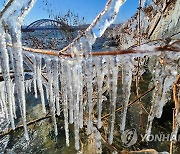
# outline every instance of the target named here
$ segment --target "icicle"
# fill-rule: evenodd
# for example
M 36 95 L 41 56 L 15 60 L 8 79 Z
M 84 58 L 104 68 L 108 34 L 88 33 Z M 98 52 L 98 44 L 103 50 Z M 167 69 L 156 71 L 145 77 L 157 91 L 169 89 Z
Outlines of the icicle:
M 125 59 L 123 60 L 122 73 L 122 83 L 123 97 L 124 97 L 123 101 L 121 119 L 120 127 L 120 131 L 123 132 L 125 128 L 126 119 L 127 109 L 128 105 L 131 92 L 132 75 L 132 69 L 133 67 L 131 61 L 131 56 L 129 59 Z M 125 56 L 124 58 L 126 58 Z
M 25 81 L 25 92 L 28 93 L 28 88 L 29 80 Z
M 16 119 L 17 118 L 16 114 L 16 110 L 15 97 L 13 97 L 12 98 L 12 104 L 14 117 Z M 15 85 L 16 84 L 12 83 L 12 95 L 14 96 L 15 92 Z
M 14 52 L 13 51 L 15 62 L 15 81 L 16 85 L 15 85 L 17 89 L 18 97 L 20 104 L 21 111 L 23 122 L 25 134 L 26 139 L 29 140 L 28 132 L 26 122 L 26 105 L 25 94 L 24 79 L 23 64 L 22 51 L 20 47 L 21 47 L 21 38 L 19 37 L 17 37 L 12 39 L 13 44 L 13 48 Z M 22 30 L 20 30 L 21 28 L 19 24 L 19 26 L 11 29 L 15 32 L 13 32 L 16 36 L 20 36 L 19 32 Z M 16 31 L 16 29 L 17 27 L 18 31 Z
M 79 83 L 80 81 L 79 86 L 80 86 L 79 89 L 79 127 L 82 128 L 83 128 L 83 111 L 84 113 L 83 109 L 84 111 L 83 97 L 83 89 L 84 85 L 83 74 L 83 65 L 81 62 L 81 68 L 79 72 Z
M 3 117 L 5 117 L 5 113 L 3 104 L 1 100 L 1 97 L 0 99 L 0 113 L 4 114 L 3 115 Z
M 49 98 L 50 100 L 49 95 L 49 91 L 48 82 L 45 84 L 44 84 L 46 91 L 46 95 L 48 102 L 50 101 Z
M 59 102 L 60 104 L 60 100 L 59 97 L 60 99 L 59 92 L 59 72 L 58 71 L 59 67 L 58 60 L 56 57 L 55 60 L 53 62 L 53 81 L 54 93 L 56 104 L 56 109 L 58 117 L 60 114 L 60 105 Z
M 116 104 L 117 92 L 117 88 L 118 72 L 118 68 L 115 62 L 115 59 L 114 58 L 110 56 L 109 59 L 109 77 L 108 77 L 110 80 L 110 84 L 109 88 L 110 86 L 109 92 L 110 90 L 109 94 L 110 96 L 110 100 L 111 116 L 111 120 L 110 124 L 109 135 L 108 140 L 111 145 L 113 141 L 113 133 L 114 129 L 115 117 Z
M 4 82 L 0 82 L 0 88 L 1 86 L 0 93 L 0 98 L 2 102 L 3 106 L 2 104 L 6 117 L 6 119 L 9 123 L 8 109 L 7 108 L 5 96 L 4 86 Z
M 10 65 L 13 71 L 15 71 L 14 65 L 14 61 L 13 54 L 12 47 L 7 46 L 7 49 L 9 53 L 10 61 Z M 6 33 L 6 42 L 10 44 L 12 42 L 10 34 Z
M 29 79 L 25 81 L 25 91 L 26 93 L 31 92 L 31 87 L 32 79 Z
M 71 125 L 74 121 L 74 116 L 72 115 L 74 115 L 73 111 L 74 111 L 73 93 L 72 88 L 73 83 L 72 78 L 72 68 L 70 67 L 72 67 L 70 63 L 70 62 L 71 61 L 67 62 L 67 80 L 68 90 L 68 94 L 69 108 L 69 122 Z
M 41 58 L 42 57 L 38 56 L 36 58 L 37 68 L 36 66 L 37 71 L 36 69 L 37 77 L 36 76 L 37 80 L 37 83 L 41 98 L 42 108 L 44 113 L 46 114 L 45 100 L 44 95 L 44 91 L 42 81 L 42 77 L 41 68 L 42 66 L 41 65 L 42 61 L 41 63 Z
M 53 87 L 52 83 L 53 83 L 52 66 L 52 62 L 51 59 L 47 58 L 46 61 L 46 68 L 48 81 L 48 85 L 49 99 L 50 113 L 51 111 L 53 123 L 55 134 L 57 137 L 58 133 L 56 119 L 55 109 L 55 105 L 53 91 Z
M 2 113 L 5 114 L 3 103 L 2 102 L 0 97 L 0 108 Z
M 29 80 L 28 84 L 28 88 L 29 92 L 31 92 L 31 88 L 32 80 Z
M 175 80 L 175 77 L 177 77 L 172 75 L 170 76 L 165 78 L 163 86 L 163 90 L 161 98 L 159 103 L 157 104 L 159 104 L 156 109 L 156 117 L 159 118 L 161 117 L 163 111 L 163 107 L 164 107 L 170 95 L 169 93 L 168 95 L 169 90 L 172 89 L 173 84 Z
M 35 55 L 34 56 L 32 53 L 31 58 L 33 62 L 33 80 L 34 88 L 35 98 L 37 98 L 37 65 Z
M 166 104 L 168 100 L 171 95 L 169 92 L 171 88 L 172 90 L 173 84 L 175 81 L 177 74 L 178 74 L 177 69 L 177 64 L 172 62 L 173 60 L 174 59 L 170 59 L 171 64 L 165 64 L 164 69 L 162 69 L 164 67 L 161 67 L 162 71 L 164 72 L 163 74 L 165 73 L 164 79 L 160 74 L 158 76 L 162 78 L 163 79 L 161 84 L 162 84 L 162 91 L 160 99 L 156 108 L 156 117 L 159 118 L 161 117 L 163 110 L 163 108 Z
M 67 66 L 65 61 L 61 61 L 60 69 L 61 73 L 61 78 L 60 76 L 61 82 L 61 88 L 63 104 L 64 118 L 65 129 L 66 141 L 66 145 L 69 146 L 69 135 L 68 120 L 68 109 L 67 94 L 67 85 L 66 76 L 67 78 L 66 74 L 67 75 L 65 71 L 66 71 L 66 66 Z
M 79 150 L 79 103 L 80 99 L 79 101 L 80 97 L 79 97 L 80 95 L 80 82 L 83 82 L 81 81 L 80 80 L 80 76 L 79 76 L 81 71 L 81 67 L 80 67 L 81 65 L 77 63 L 77 64 L 75 63 L 72 70 L 73 87 L 73 91 L 74 97 L 73 95 L 74 111 L 74 123 L 75 139 L 75 146 L 76 150 Z
M 8 53 L 5 42 L 5 32 L 1 22 L 2 22 L 0 19 L 0 29 L 1 33 L 0 38 L 0 47 L 1 45 L 0 52 L 0 57 L 1 61 L 2 73 L 5 83 L 5 87 L 7 95 L 7 99 L 9 106 L 8 104 L 9 108 L 8 108 L 9 110 L 9 114 L 12 128 L 15 129 L 14 117 L 13 112 L 13 96 L 14 98 L 12 91 L 12 83 L 10 78 L 10 74 L 9 59 Z
M 101 136 L 100 132 L 98 131 L 96 127 L 93 127 L 93 131 L 95 140 L 95 144 L 96 152 L 98 153 L 102 153 L 102 149 Z
M 92 125 L 92 114 L 91 116 L 93 108 L 92 99 L 92 89 L 93 91 L 92 82 L 92 59 L 90 56 L 90 58 L 83 62 L 85 62 L 85 69 L 86 73 L 85 71 L 86 74 L 85 79 L 86 77 L 85 81 L 86 79 L 87 94 L 88 111 L 88 116 L 87 129 L 87 133 L 89 134 L 91 133 Z
M 15 81 L 17 89 L 18 97 L 18 99 L 20 103 L 20 108 L 23 121 L 24 129 L 25 133 L 25 137 L 28 141 L 29 139 L 26 122 L 26 107 L 25 94 L 24 81 L 23 62 L 22 52 L 21 35 L 21 24 L 25 16 L 30 10 L 35 2 L 35 0 L 31 0 L 27 1 L 28 0 L 22 0 L 20 3 L 18 0 L 14 0 L 9 7 L 3 14 L 2 18 L 5 22 L 4 23 L 9 26 L 10 34 L 11 32 L 12 42 L 13 47 L 12 45 L 14 59 L 15 75 Z
M 102 88 L 103 80 L 104 78 L 103 73 L 101 69 L 102 65 L 101 67 L 101 63 L 100 58 L 95 58 L 95 62 L 96 76 L 97 74 L 96 80 L 97 84 L 98 100 L 98 124 L 97 122 L 98 128 L 101 128 L 102 125 L 101 120 L 102 104 Z

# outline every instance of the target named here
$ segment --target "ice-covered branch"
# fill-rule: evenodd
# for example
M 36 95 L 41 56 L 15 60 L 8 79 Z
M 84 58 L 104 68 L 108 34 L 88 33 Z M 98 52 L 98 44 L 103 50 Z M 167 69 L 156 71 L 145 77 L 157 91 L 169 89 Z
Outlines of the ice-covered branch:
M 83 34 L 74 39 L 72 43 L 71 43 L 66 47 L 59 52 L 72 52 L 73 55 L 74 53 L 73 48 L 75 48 L 77 49 L 77 53 L 74 54 L 76 54 L 87 53 L 85 52 L 91 51 L 92 47 L 96 40 L 96 38 L 101 37 L 105 31 L 114 21 L 119 11 L 120 6 L 123 5 L 126 0 L 109 0 L 106 5 L 104 9 L 101 12 L 94 20 L 91 25 L 87 28 Z

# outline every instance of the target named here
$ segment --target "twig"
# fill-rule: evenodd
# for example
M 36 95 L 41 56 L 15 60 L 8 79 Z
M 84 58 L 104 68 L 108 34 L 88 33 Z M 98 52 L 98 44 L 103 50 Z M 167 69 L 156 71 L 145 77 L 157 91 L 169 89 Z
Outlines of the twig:
M 175 105 L 175 109 L 173 111 L 173 123 L 172 127 L 173 131 L 175 130 L 175 126 L 177 123 L 177 117 L 176 117 L 179 113 L 179 107 L 180 109 L 179 104 L 180 103 L 178 99 L 178 83 L 180 83 L 180 73 L 177 77 L 173 87 L 173 97 Z M 173 154 L 173 141 L 171 141 L 170 144 L 170 154 Z
M 26 59 L 33 65 L 33 61 L 26 55 L 25 54 Z M 48 82 L 48 80 L 42 73 L 41 75 L 46 82 Z
M 31 52 L 38 53 L 42 54 L 42 53 L 46 55 L 59 56 L 59 53 L 57 51 L 49 50 L 35 49 L 30 48 L 26 47 L 22 47 L 23 50 Z
M 0 11 L 0 19 L 4 13 L 10 6 L 14 0 L 9 0 L 5 7 L 4 7 L 2 11 Z
M 180 84 L 180 73 L 176 79 L 175 84 L 174 82 L 173 93 L 173 98 L 174 100 L 176 113 L 179 112 L 179 104 L 177 92 L 178 90 L 178 86 L 177 86 L 179 82 Z
M 145 153 L 158 154 L 158 152 L 154 149 L 145 149 L 147 150 L 134 151 L 127 152 L 127 154 L 138 154 L 139 153 L 140 154 Z
M 145 92 L 145 93 L 142 94 L 137 98 L 133 101 L 129 103 L 128 102 L 128 106 L 130 106 L 134 104 L 136 102 L 141 98 L 143 97 L 153 90 L 154 90 L 155 86 L 153 87 Z M 107 114 L 101 117 L 103 118 L 100 119 L 104 119 L 110 116 L 110 114 Z M 118 108 L 115 112 L 118 112 L 122 110 L 122 107 Z
M 122 152 L 121 152 L 116 149 L 117 148 L 108 143 L 107 139 L 101 134 L 101 138 L 104 143 L 106 147 L 112 151 L 116 151 L 118 154 L 122 154 Z
M 138 46 L 140 46 L 141 42 L 141 0 L 139 0 L 139 4 L 138 13 Z
M 52 50 L 36 49 L 25 47 L 23 46 L 22 48 L 24 51 L 40 54 L 48 55 L 53 56 L 57 56 L 62 58 L 64 57 L 68 57 L 72 58 L 77 56 L 75 55 L 73 55 L 69 53 L 64 53 L 60 51 Z M 95 52 L 93 51 L 88 53 L 92 56 L 100 56 L 117 55 L 131 54 L 140 53 L 148 53 L 148 51 L 149 50 L 139 50 L 130 49 L 126 50 L 110 51 L 105 51 Z M 149 51 L 150 52 L 164 51 L 168 51 L 179 52 L 180 50 L 176 48 L 170 47 L 173 45 L 169 46 L 165 45 L 167 46 L 162 46 L 154 48 L 154 51 Z M 80 54 L 82 55 L 78 55 L 84 57 L 87 55 L 84 54 Z M 13 45 L 8 43 L 7 45 L 11 47 Z
M 169 2 L 167 2 L 165 7 L 162 11 L 162 13 L 157 20 L 157 21 L 154 26 L 151 32 L 149 33 L 148 38 L 149 40 L 150 38 L 154 32 L 158 25 L 162 17 L 162 16 L 165 12 L 168 7 L 169 3 L 170 5 L 170 0 Z
M 175 112 L 173 108 L 173 119 L 172 130 L 174 130 L 175 126 Z M 170 144 L 170 154 L 173 154 L 173 141 L 171 141 Z
M 7 135 L 13 131 L 17 131 L 15 130 L 25 127 L 22 125 L 18 125 L 20 126 L 17 126 L 14 130 L 11 128 L 4 132 L 0 133 L 0 137 L 2 137 L 6 135 Z M 51 117 L 51 115 L 47 115 L 47 116 L 34 120 L 27 123 L 27 126 L 31 125 L 37 122 L 41 121 L 45 119 L 47 119 Z

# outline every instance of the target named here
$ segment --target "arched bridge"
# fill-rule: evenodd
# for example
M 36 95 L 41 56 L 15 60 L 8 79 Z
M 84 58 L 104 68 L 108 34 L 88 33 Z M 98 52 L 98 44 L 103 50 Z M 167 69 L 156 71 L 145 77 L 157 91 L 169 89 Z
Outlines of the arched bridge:
M 50 19 L 41 19 L 36 21 L 35 21 L 31 23 L 31 24 L 24 28 L 22 28 L 22 31 L 27 32 L 32 32 L 38 30 L 57 30 L 72 31 L 73 29 L 73 28 L 62 21 L 58 21 Z

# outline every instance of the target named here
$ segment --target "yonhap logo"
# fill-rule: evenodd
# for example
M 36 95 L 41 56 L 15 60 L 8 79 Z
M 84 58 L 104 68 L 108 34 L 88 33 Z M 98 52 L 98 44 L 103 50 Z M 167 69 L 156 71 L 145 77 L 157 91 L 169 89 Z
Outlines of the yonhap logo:
M 134 145 L 137 141 L 137 134 L 136 129 L 132 128 L 133 129 L 129 129 L 123 132 L 121 136 L 121 139 L 125 147 L 128 147 Z
M 133 145 L 137 142 L 138 138 L 138 135 L 139 135 L 140 138 L 139 139 L 143 142 L 155 142 L 159 141 L 157 142 L 172 141 L 178 141 L 179 143 L 180 139 L 180 135 L 178 134 L 170 133 L 172 134 L 164 134 L 162 133 L 158 134 L 137 134 L 137 133 L 136 129 L 132 128 L 132 129 L 125 130 L 121 135 L 121 139 L 123 143 L 123 144 L 125 147 L 129 147 Z

